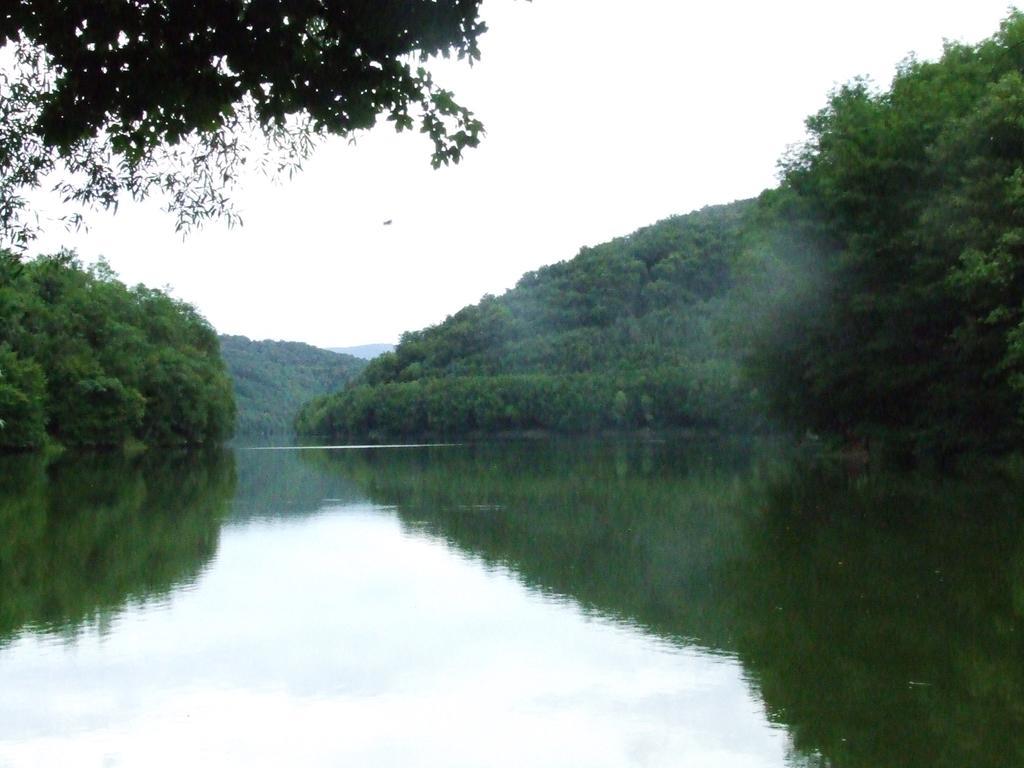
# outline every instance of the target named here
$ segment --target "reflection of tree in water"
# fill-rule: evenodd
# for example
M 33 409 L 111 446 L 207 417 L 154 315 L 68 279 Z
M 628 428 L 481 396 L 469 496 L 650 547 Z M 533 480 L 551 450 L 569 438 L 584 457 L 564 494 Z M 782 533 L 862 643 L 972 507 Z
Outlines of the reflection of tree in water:
M 216 551 L 220 527 L 235 485 L 234 466 L 231 454 L 175 452 L 128 459 L 116 454 L 65 456 L 50 465 L 36 455 L 0 458 L 0 645 L 25 630 L 74 634 L 81 626 L 95 622 L 102 626 L 128 602 L 158 599 L 174 588 L 194 579 Z
M 232 503 L 230 522 L 239 523 L 259 519 L 274 519 L 315 514 L 326 505 L 349 504 L 365 501 L 365 496 L 351 481 L 335 473 L 323 473 L 312 463 L 304 459 L 305 450 L 272 450 L 240 448 L 235 453 L 238 489 Z
M 1024 766 L 1024 578 L 1024 519 L 1021 515 L 1022 482 L 991 478 L 976 482 L 931 480 L 912 476 L 869 478 L 853 483 L 805 472 L 767 489 L 765 511 L 748 530 L 749 565 L 740 575 L 734 611 L 742 639 L 739 655 L 753 675 L 772 713 L 788 726 L 799 749 L 820 751 L 836 766 Z
M 919 475 L 851 477 L 810 463 L 797 464 L 702 449 L 678 452 L 652 446 L 536 445 L 317 455 L 308 458 L 356 481 L 375 502 L 395 506 L 406 525 L 442 538 L 489 563 L 510 567 L 528 586 L 571 596 L 584 606 L 739 659 L 774 720 L 787 726 L 794 744 L 793 764 L 869 768 L 880 766 L 1001 766 L 1024 765 L 1024 526 L 1019 503 L 1024 482 L 1006 479 L 940 480 Z
M 726 596 L 716 594 L 723 585 L 709 576 L 740 557 L 742 516 L 750 506 L 748 487 L 732 479 L 750 460 L 742 449 L 716 456 L 705 448 L 671 453 L 667 447 L 641 443 L 609 445 L 567 442 L 310 454 L 308 460 L 354 479 L 374 502 L 394 507 L 407 526 L 439 537 L 489 563 L 508 567 L 530 587 L 572 596 L 584 606 L 683 640 L 695 637 L 695 628 L 701 628 L 701 643 L 713 649 L 732 649 L 728 626 L 713 607 Z M 725 474 L 720 470 L 727 457 L 731 468 Z

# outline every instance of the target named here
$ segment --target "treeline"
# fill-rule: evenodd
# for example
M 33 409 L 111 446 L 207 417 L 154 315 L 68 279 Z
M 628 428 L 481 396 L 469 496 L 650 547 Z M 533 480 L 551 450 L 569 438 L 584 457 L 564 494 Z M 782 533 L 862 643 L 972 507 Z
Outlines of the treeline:
M 371 439 L 538 430 L 570 433 L 620 429 L 725 428 L 743 429 L 754 420 L 751 394 L 732 372 L 710 365 L 697 368 L 658 368 L 629 373 L 529 374 L 505 374 L 493 376 L 458 376 L 352 387 L 330 398 L 315 401 L 300 411 L 296 424 L 299 433 L 319 432 L 351 439 L 365 436 Z
M 216 333 L 194 308 L 159 291 L 141 286 L 126 288 L 103 262 L 86 269 L 68 252 L 24 262 L 8 252 L 0 254 L 0 449 L 33 449 L 53 440 L 68 446 L 117 446 L 133 440 L 152 445 L 212 443 L 226 438 L 232 433 L 235 411 L 230 381 L 221 359 Z
M 299 428 L 310 433 L 403 434 L 408 423 L 444 423 L 455 433 L 480 428 L 471 408 L 462 422 L 434 416 L 435 405 L 453 413 L 439 396 L 426 402 L 427 416 L 408 422 L 402 410 L 384 406 L 410 383 L 420 381 L 424 390 L 456 384 L 461 377 L 490 377 L 493 398 L 508 400 L 502 389 L 522 380 L 494 378 L 511 374 L 608 377 L 672 367 L 695 372 L 708 365 L 723 372 L 715 400 L 735 396 L 756 404 L 754 427 L 768 414 L 786 427 L 901 456 L 947 458 L 966 452 L 1005 452 L 1021 446 L 1024 364 L 1024 16 L 1014 11 L 994 36 L 976 45 L 949 44 L 938 62 L 904 61 L 887 91 L 858 79 L 834 91 L 823 110 L 807 119 L 808 139 L 781 160 L 782 184 L 754 200 L 677 217 L 597 247 L 583 249 L 575 259 L 527 274 L 512 291 L 463 309 L 436 327 L 405 335 L 395 352 L 372 361 L 356 389 L 313 403 L 300 415 Z M 715 412 L 692 412 L 687 417 L 693 423 L 715 422 Z M 657 396 L 686 403 L 686 386 Z M 658 401 L 654 410 L 679 407 Z
M 237 410 L 236 433 L 246 437 L 291 434 L 296 413 L 301 405 L 313 398 L 341 388 L 366 367 L 366 361 L 347 354 L 340 354 L 297 342 L 273 341 L 255 341 L 243 336 L 223 335 L 219 337 L 221 353 L 232 379 Z

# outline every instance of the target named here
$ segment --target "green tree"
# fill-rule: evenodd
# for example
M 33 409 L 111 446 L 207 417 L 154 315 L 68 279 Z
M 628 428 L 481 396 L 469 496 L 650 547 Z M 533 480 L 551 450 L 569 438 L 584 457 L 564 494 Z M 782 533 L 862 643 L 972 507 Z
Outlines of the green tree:
M 161 189 L 181 229 L 216 214 L 234 216 L 227 194 L 261 135 L 265 141 L 266 159 L 282 171 L 301 164 L 318 138 L 370 128 L 383 115 L 401 131 L 416 126 L 433 141 L 433 165 L 458 161 L 464 148 L 476 146 L 483 126 L 432 78 L 424 62 L 437 55 L 479 58 L 478 38 L 485 28 L 478 14 L 480 0 L 249 0 L 204 0 L 187 4 L 133 0 L 113 6 L 76 0 L 59 4 L 11 0 L 0 15 L 0 41 L 5 61 L 0 79 L 0 240 L 23 245 L 32 235 L 22 191 L 37 186 L 46 174 L 61 173 L 59 189 L 67 201 L 114 209 L 122 192 L 138 198 Z
M 0 396 L 0 448 L 23 448 L 41 445 L 46 433 L 64 444 L 116 446 L 131 438 L 155 444 L 216 442 L 231 435 L 235 415 L 232 391 L 213 328 L 190 306 L 142 285 L 128 290 L 103 263 L 85 270 L 69 252 L 16 264 L 12 257 L 0 258 L 10 269 L 0 273 L 0 310 L 5 321 L 0 325 Z
M 0 448 L 15 449 L 29 448 L 40 444 L 45 438 L 45 381 L 42 369 L 32 361 L 21 360 L 7 344 L 0 344 Z
M 1014 12 L 994 36 L 977 45 L 948 45 L 940 61 L 905 61 L 888 91 L 876 91 L 860 80 L 837 89 L 825 108 L 808 120 L 810 139 L 782 162 L 782 189 L 765 197 L 774 217 L 769 226 L 778 283 L 764 285 L 777 298 L 764 317 L 751 368 L 778 413 L 795 425 L 857 442 L 881 443 L 901 454 L 930 455 L 940 459 L 966 450 L 1005 451 L 1020 443 L 1021 358 L 1018 354 L 1024 291 L 1024 221 L 1020 214 L 1024 149 L 1024 87 L 1019 73 L 1024 64 L 1024 15 Z

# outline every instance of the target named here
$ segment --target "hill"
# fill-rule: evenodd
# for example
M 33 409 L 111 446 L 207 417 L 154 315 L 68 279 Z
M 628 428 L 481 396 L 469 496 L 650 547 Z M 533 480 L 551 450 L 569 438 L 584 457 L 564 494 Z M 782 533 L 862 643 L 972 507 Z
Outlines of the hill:
M 221 353 L 233 381 L 237 408 L 237 433 L 251 436 L 291 433 L 294 416 L 301 405 L 311 399 L 342 387 L 365 367 L 366 361 L 349 355 L 339 354 L 298 342 L 274 341 L 254 341 L 242 336 L 221 335 L 220 340 Z
M 807 119 L 807 139 L 779 160 L 780 184 L 754 201 L 716 207 L 664 221 L 523 277 L 512 291 L 465 308 L 435 327 L 405 335 L 395 352 L 372 361 L 357 386 L 311 404 L 300 413 L 301 429 L 341 436 L 486 433 L 536 427 L 574 432 L 617 426 L 750 428 L 764 414 L 800 434 L 816 434 L 869 455 L 926 461 L 941 466 L 966 454 L 1018 453 L 1024 443 L 1024 52 L 1024 14 L 1013 10 L 995 34 L 975 45 L 948 43 L 938 61 L 904 60 L 886 91 L 859 78 L 832 91 L 821 110 Z
M 740 382 L 737 348 L 726 343 L 750 220 L 757 206 L 748 200 L 676 216 L 598 246 L 583 248 L 575 258 L 524 275 L 513 289 L 462 309 L 438 325 L 404 335 L 396 349 L 371 361 L 355 386 L 310 404 L 300 414 L 299 431 L 347 437 L 460 434 L 481 431 L 545 429 L 581 431 L 609 428 L 715 426 L 734 428 L 751 424 L 751 391 Z

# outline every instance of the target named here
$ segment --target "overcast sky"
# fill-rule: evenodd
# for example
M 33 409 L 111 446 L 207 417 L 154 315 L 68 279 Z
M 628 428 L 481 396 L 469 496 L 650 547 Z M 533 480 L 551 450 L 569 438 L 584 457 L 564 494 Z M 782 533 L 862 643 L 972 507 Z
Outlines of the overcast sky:
M 214 224 L 182 241 L 158 201 L 122 206 L 116 215 L 90 214 L 88 232 L 69 233 L 55 226 L 36 244 L 40 251 L 72 246 L 87 262 L 102 253 L 126 282 L 172 287 L 174 295 L 195 304 L 220 332 L 333 346 L 395 341 L 402 332 L 433 324 L 487 293 L 502 293 L 525 271 L 574 256 L 581 246 L 598 243 L 670 215 L 754 195 L 776 183 L 776 160 L 788 145 L 802 140 L 804 117 L 822 107 L 829 89 L 862 73 L 884 87 L 908 52 L 935 59 L 945 39 L 975 42 L 993 33 L 1009 10 L 1004 0 L 926 0 L 678 2 L 674 0 L 484 0 L 483 13 L 491 29 L 481 41 L 482 61 L 470 69 L 464 62 L 441 62 L 434 75 L 486 123 L 487 136 L 457 167 L 431 170 L 429 142 L 416 134 L 395 135 L 389 124 L 359 136 L 355 145 L 339 140 L 323 144 L 296 179 L 277 185 L 256 177 L 236 196 L 246 222 L 241 229 Z

